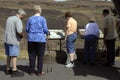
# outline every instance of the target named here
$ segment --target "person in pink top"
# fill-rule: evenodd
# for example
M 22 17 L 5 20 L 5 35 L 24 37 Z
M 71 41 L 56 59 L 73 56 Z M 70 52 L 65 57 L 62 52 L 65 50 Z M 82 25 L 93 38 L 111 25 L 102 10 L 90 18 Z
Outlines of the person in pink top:
M 69 63 L 64 66 L 68 68 L 69 67 L 74 67 L 74 63 L 75 51 L 74 44 L 76 40 L 77 36 L 77 32 L 76 34 L 77 30 L 77 22 L 72 16 L 71 12 L 66 12 L 65 15 L 66 20 L 67 18 L 66 27 L 65 33 L 66 31 L 65 36 L 65 38 L 67 50 L 67 53 L 70 54 L 70 63 Z

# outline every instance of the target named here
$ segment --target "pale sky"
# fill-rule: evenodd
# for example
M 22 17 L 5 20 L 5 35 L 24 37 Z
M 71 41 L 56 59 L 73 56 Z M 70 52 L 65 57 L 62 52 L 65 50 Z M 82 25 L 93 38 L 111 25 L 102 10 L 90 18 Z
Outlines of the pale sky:
M 68 1 L 66 0 L 53 0 L 56 1 Z M 112 0 L 107 0 L 110 1 Z M 73 1 L 74 1 L 75 0 L 73 0 Z

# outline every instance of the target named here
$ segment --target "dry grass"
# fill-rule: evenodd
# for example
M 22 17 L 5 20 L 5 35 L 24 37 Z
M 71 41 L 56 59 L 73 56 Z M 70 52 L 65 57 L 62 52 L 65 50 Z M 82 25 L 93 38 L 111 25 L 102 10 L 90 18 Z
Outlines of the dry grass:
M 20 53 L 19 57 L 17 58 L 22 59 L 28 59 L 28 54 L 27 50 L 21 50 Z

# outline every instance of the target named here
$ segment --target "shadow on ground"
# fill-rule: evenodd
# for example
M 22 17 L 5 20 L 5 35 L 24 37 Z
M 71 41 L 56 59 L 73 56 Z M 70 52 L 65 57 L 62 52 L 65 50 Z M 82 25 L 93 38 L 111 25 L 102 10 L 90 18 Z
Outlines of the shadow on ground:
M 67 60 L 67 53 L 64 51 L 62 51 L 56 50 L 56 58 L 55 58 L 57 63 L 61 64 L 65 64 Z
M 6 73 L 6 66 L 4 65 L 0 65 L 0 71 L 4 71 L 2 72 Z
M 90 77 L 91 75 L 91 77 L 95 76 L 101 79 L 102 78 L 104 78 L 110 80 L 120 80 L 120 67 L 106 67 L 101 64 L 105 63 L 105 59 L 106 61 L 105 57 L 102 57 L 100 51 L 98 54 L 97 52 L 96 59 L 96 63 L 98 63 L 94 66 L 88 64 L 86 65 L 82 64 L 83 55 L 84 51 L 84 49 L 76 49 L 76 51 L 77 59 L 79 60 L 75 61 L 75 66 L 77 66 L 73 68 L 73 71 L 75 76 L 79 76 Z M 98 80 L 97 78 L 96 80 Z
M 120 80 L 120 66 L 109 67 L 105 67 L 103 66 L 99 63 L 98 63 L 94 66 L 87 64 L 85 65 L 81 63 L 81 58 L 80 61 L 78 60 L 75 61 L 75 67 L 71 69 L 74 70 L 71 72 L 74 73 L 74 76 L 78 76 L 83 79 L 83 78 L 90 80 Z M 54 62 L 51 64 L 50 63 L 49 67 L 53 65 L 57 70 L 58 71 L 62 69 L 63 71 L 62 70 L 60 74 L 64 74 L 65 72 L 64 71 L 64 67 L 61 67 L 56 64 L 57 63 L 60 64 L 65 64 L 67 59 L 67 53 L 64 51 L 56 51 L 56 53 L 51 53 L 53 56 L 50 58 L 53 59 L 56 63 L 54 63 Z M 22 71 L 28 74 L 29 72 L 28 60 L 22 60 L 18 61 L 19 63 L 20 64 L 22 63 L 23 65 L 19 65 L 17 66 L 18 70 Z M 4 65 L 0 65 L 0 72 L 4 72 L 5 74 L 6 70 L 6 66 Z M 45 70 L 48 66 L 48 64 L 47 66 L 45 62 L 44 64 L 45 68 L 44 66 Z M 71 71 L 69 73 L 68 71 L 66 75 L 65 73 L 66 77 L 68 73 L 68 75 L 69 75 Z M 53 71 L 54 75 L 55 74 L 58 73 Z M 83 52 L 78 51 L 79 53 L 79 54 Z M 69 67 L 69 69 L 65 69 L 65 71 L 70 69 Z M 120 62 L 118 63 L 116 64 L 119 64 Z M 48 60 L 47 58 L 46 60 Z
M 91 78 L 95 76 L 96 78 L 97 76 L 96 80 L 98 80 L 100 78 L 100 80 L 101 80 L 101 78 L 104 78 L 110 80 L 120 80 L 120 68 L 118 67 L 106 67 L 100 64 L 98 64 L 94 66 L 87 64 L 85 65 L 81 63 L 78 61 L 75 62 L 76 67 L 73 68 L 73 71 L 75 76 L 79 76 L 90 77 Z
M 18 70 L 19 70 L 28 74 L 29 72 L 29 66 L 27 65 L 19 65 L 17 66 Z M 5 75 L 6 73 L 6 65 L 0 65 L 0 71 L 4 72 Z
M 44 57 L 44 63 L 47 64 L 47 63 L 52 64 L 56 63 L 61 64 L 65 64 L 67 60 L 67 53 L 65 51 L 61 50 L 62 51 L 58 50 L 54 50 L 56 51 L 46 51 L 46 53 Z
M 86 65 L 81 64 L 81 62 L 77 61 L 75 63 L 76 67 L 73 68 L 74 76 L 81 76 L 85 78 L 91 78 L 88 80 L 120 80 L 120 68 L 118 67 L 104 67 L 98 64 L 96 66 Z M 28 74 L 29 70 L 29 69 L 28 65 L 18 65 L 18 69 L 21 71 L 23 71 L 23 72 Z M 0 65 L 0 72 L 4 72 L 5 75 L 6 67 L 5 65 Z M 65 72 L 63 71 L 61 74 L 62 74 Z M 55 74 L 57 73 L 52 72 Z M 58 67 L 57 67 L 58 69 L 60 68 Z M 70 74 L 69 71 L 68 74 Z

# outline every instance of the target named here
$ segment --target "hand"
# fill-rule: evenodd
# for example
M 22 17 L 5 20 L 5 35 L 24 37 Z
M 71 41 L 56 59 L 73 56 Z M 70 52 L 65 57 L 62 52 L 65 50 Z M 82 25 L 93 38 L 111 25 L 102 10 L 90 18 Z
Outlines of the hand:
M 21 33 L 19 36 L 22 40 L 23 36 Z
M 16 33 L 16 34 L 21 40 L 23 38 L 23 34 L 21 33 Z
M 48 37 L 50 34 L 50 32 L 48 32 L 47 35 Z

